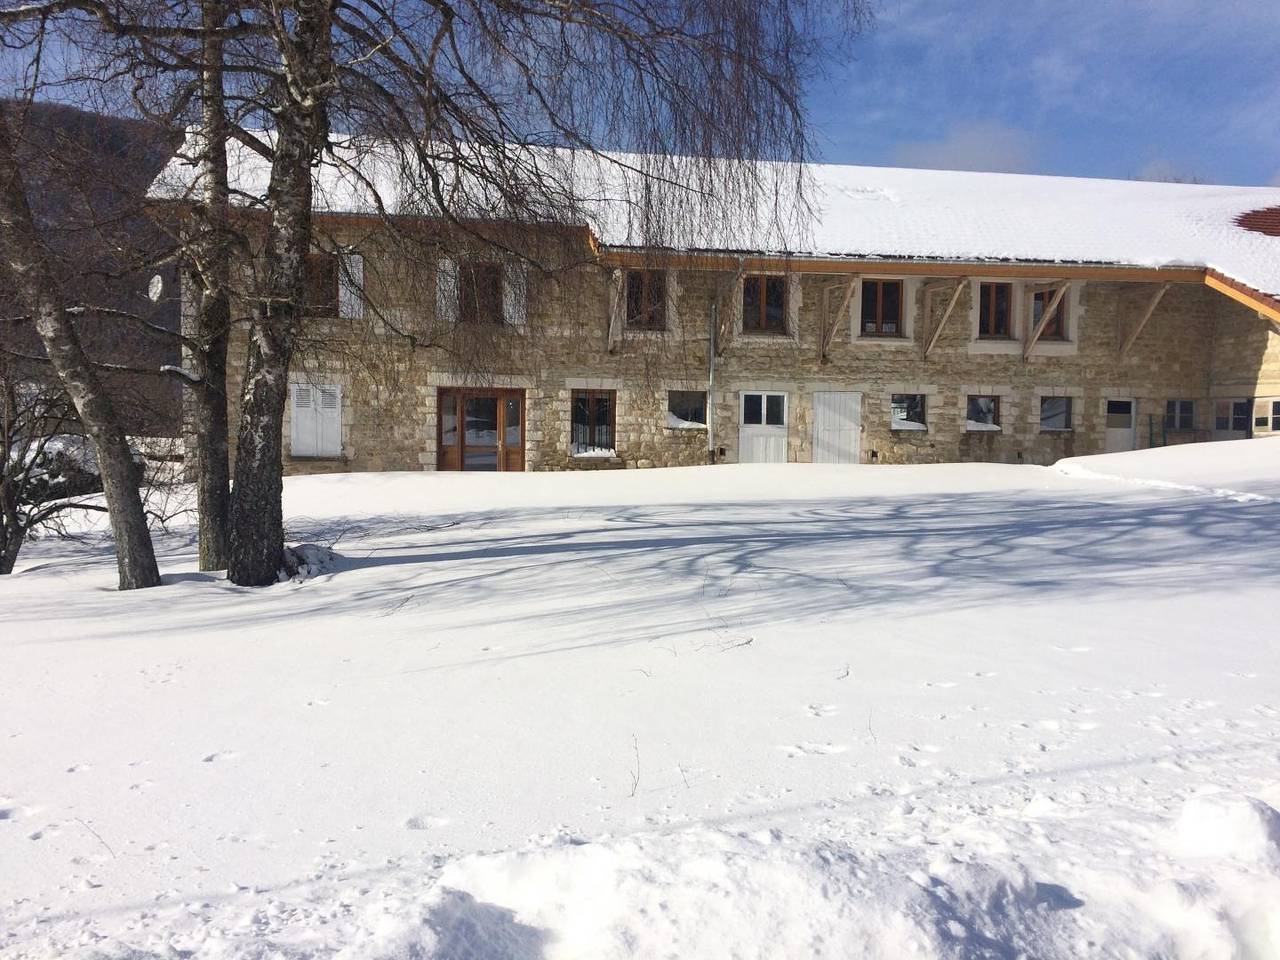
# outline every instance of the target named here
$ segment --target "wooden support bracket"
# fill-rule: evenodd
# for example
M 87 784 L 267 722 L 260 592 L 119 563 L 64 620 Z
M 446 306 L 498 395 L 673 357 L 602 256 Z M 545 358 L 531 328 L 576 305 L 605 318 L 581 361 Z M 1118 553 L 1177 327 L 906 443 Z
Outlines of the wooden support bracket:
M 1032 350 L 1042 334 L 1049 321 L 1054 315 L 1070 287 L 1070 281 L 1060 281 L 1055 283 L 1029 288 L 1028 293 L 1028 310 L 1033 310 L 1034 297 L 1035 293 L 1045 293 L 1051 290 L 1055 291 L 1053 298 L 1043 311 L 1040 319 L 1036 324 L 1023 348 L 1022 358 L 1024 362 L 1028 360 Z
M 853 299 L 860 277 L 856 274 L 850 277 L 848 283 L 827 288 L 824 292 L 824 308 L 827 303 L 827 295 L 837 290 L 844 289 L 839 309 L 833 315 L 829 315 L 826 319 L 826 325 L 822 332 L 819 359 L 823 364 L 828 360 L 830 348 Z
M 1170 284 L 1163 284 L 1157 288 L 1143 313 L 1128 334 L 1121 347 L 1120 354 L 1122 358 L 1128 355 L 1133 346 L 1147 324 L 1164 296 L 1170 288 Z
M 939 285 L 926 284 L 926 314 L 928 307 L 928 295 L 950 289 L 951 294 L 943 313 L 924 346 L 923 357 L 927 359 L 953 313 L 958 303 L 962 292 L 968 282 L 968 278 L 962 277 L 953 281 L 949 281 Z

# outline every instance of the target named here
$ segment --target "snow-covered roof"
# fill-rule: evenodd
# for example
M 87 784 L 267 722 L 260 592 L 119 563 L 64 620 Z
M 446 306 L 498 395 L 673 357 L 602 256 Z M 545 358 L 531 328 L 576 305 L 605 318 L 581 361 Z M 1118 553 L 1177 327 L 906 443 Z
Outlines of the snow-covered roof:
M 1245 187 L 820 164 L 805 169 L 806 207 L 797 207 L 792 196 L 782 202 L 783 217 L 743 217 L 738 225 L 722 220 L 684 236 L 672 235 L 666 245 L 679 249 L 784 254 L 798 258 L 911 259 L 934 261 L 989 261 L 1201 268 L 1214 270 L 1260 293 L 1280 299 L 1280 238 L 1251 231 L 1235 223 L 1240 214 L 1280 205 L 1280 187 Z M 634 216 L 639 188 L 635 157 L 619 155 L 608 160 L 569 151 L 539 149 L 527 151 L 528 162 L 571 185 L 565 192 L 579 198 L 580 221 L 590 227 L 603 248 L 642 247 Z M 342 150 L 316 168 L 316 210 L 347 213 L 373 212 L 375 189 L 382 207 L 393 212 L 423 212 L 429 205 L 404 163 L 365 144 L 359 155 Z M 240 146 L 231 155 L 232 186 L 246 199 L 265 196 L 270 167 L 260 155 Z M 191 194 L 195 172 L 181 152 L 153 184 L 153 196 L 174 198 Z M 793 167 L 770 165 L 767 176 L 787 188 L 797 182 Z M 773 219 L 798 225 L 789 232 L 761 223 Z

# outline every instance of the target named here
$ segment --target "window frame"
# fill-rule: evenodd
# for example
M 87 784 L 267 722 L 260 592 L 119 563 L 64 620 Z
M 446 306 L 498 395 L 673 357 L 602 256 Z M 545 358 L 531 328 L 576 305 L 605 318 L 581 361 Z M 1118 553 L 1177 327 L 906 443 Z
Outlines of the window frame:
M 988 280 L 980 280 L 978 296 L 978 320 L 977 339 L 989 341 L 1010 341 L 1015 339 L 1014 333 L 1016 312 L 1014 284 L 1008 281 Z M 990 320 L 994 327 L 996 298 L 995 291 L 1000 287 L 1007 293 L 1006 316 L 1006 333 L 984 332 L 984 325 Z M 982 299 L 989 287 L 993 291 L 989 310 L 983 310 Z
M 504 266 L 501 262 L 460 257 L 455 263 L 455 278 L 457 301 L 457 320 L 459 324 L 477 326 L 501 326 L 505 323 Z M 495 313 L 493 317 L 480 317 L 481 301 L 479 288 L 475 281 L 478 273 L 492 274 L 497 285 L 493 293 L 493 305 Z
M 571 391 L 570 406 L 570 456 L 598 456 L 607 453 L 616 457 L 617 429 L 617 391 L 612 389 L 582 389 L 576 388 Z M 610 442 L 608 446 L 599 443 L 597 433 L 603 426 L 596 422 L 598 405 L 601 400 L 607 400 L 609 408 L 608 428 Z M 575 419 L 580 400 L 586 400 L 587 423 L 583 425 L 588 433 L 588 442 L 580 446 L 575 438 L 575 431 L 579 425 Z
M 923 393 L 891 393 L 889 405 L 891 432 L 928 432 L 929 395 Z M 894 417 L 894 410 L 900 398 L 918 398 L 920 420 L 901 419 Z M 907 423 L 918 424 L 918 426 L 898 426 Z
M 1074 432 L 1075 398 L 1069 395 L 1042 395 L 1039 399 L 1039 429 L 1041 433 L 1067 433 Z M 1066 426 L 1060 427 L 1045 426 L 1045 405 L 1046 401 L 1064 401 L 1066 405 L 1065 414 Z
M 784 274 L 755 273 L 743 275 L 740 294 L 741 318 L 741 332 L 750 335 L 788 337 L 790 333 L 787 314 L 789 309 L 791 292 L 789 277 Z M 770 283 L 780 283 L 782 288 L 782 305 L 780 326 L 775 329 L 767 326 L 768 305 L 768 289 Z M 755 322 L 749 322 L 747 304 L 747 286 L 754 282 L 760 284 L 759 305 Z
M 1059 301 L 1055 317 L 1046 325 L 1037 341 L 1060 342 L 1070 342 L 1068 318 L 1068 303 L 1071 293 L 1070 287 Z M 1037 304 L 1041 304 L 1041 312 L 1051 302 L 1056 294 L 1055 289 L 1046 291 L 1032 291 L 1030 305 L 1031 313 L 1030 320 L 1033 332 L 1039 321 L 1036 311 Z
M 782 391 L 749 389 L 740 391 L 739 412 L 739 427 L 745 427 L 779 429 L 784 430 L 789 429 L 788 419 L 789 415 L 789 397 L 787 393 Z M 761 400 L 761 421 L 757 423 L 748 423 L 746 419 L 746 401 L 748 396 L 759 396 Z M 780 397 L 782 402 L 782 417 L 780 423 L 769 423 L 769 405 L 768 400 L 772 397 Z
M 341 267 L 338 254 L 326 251 L 314 251 L 306 254 L 304 261 L 304 314 L 313 317 L 338 317 L 340 304 L 340 277 Z M 328 288 L 323 293 L 323 300 L 315 294 L 322 280 Z M 319 269 L 323 263 L 323 270 Z
M 906 335 L 905 323 L 907 311 L 905 299 L 907 286 L 903 278 L 883 278 L 865 277 L 860 280 L 859 293 L 858 337 L 885 339 L 905 339 Z M 891 333 L 884 332 L 884 303 L 883 288 L 887 285 L 895 285 L 898 289 L 898 315 L 896 319 L 896 331 Z M 872 320 L 874 329 L 869 331 L 866 326 L 867 292 L 868 285 L 873 285 L 876 290 L 875 316 Z
M 1193 432 L 1195 428 L 1195 401 L 1191 399 L 1168 399 L 1166 403 L 1166 409 L 1164 419 L 1164 427 L 1166 431 L 1179 432 Z
M 1251 428 L 1253 402 L 1247 399 L 1239 399 L 1221 398 L 1214 401 L 1214 430 L 1218 432 L 1227 432 L 1248 433 Z M 1244 426 L 1237 426 L 1237 417 L 1241 418 Z M 1221 416 L 1221 411 L 1225 406 L 1226 412 L 1226 417 Z M 1237 407 L 1243 407 L 1243 413 L 1237 413 Z M 1225 419 L 1226 425 L 1221 425 Z
M 708 405 L 707 390 L 684 390 L 668 389 L 667 394 L 667 407 L 668 429 L 705 429 L 708 424 Z M 680 416 L 673 408 L 673 397 L 677 394 L 696 395 L 701 397 L 702 409 L 702 417 L 701 421 Z M 671 422 L 672 418 L 680 420 L 681 426 L 674 426 Z
M 661 332 L 668 329 L 667 307 L 669 279 L 665 270 L 641 268 L 629 269 L 624 274 L 624 326 L 630 330 Z M 639 311 L 633 314 L 633 281 L 639 284 Z
M 965 402 L 965 426 L 966 432 L 1001 432 L 1003 428 L 1002 421 L 1002 397 L 997 394 L 967 394 Z M 969 416 L 972 400 L 990 399 L 994 401 L 993 419 L 989 424 L 974 420 Z M 970 422 L 983 423 L 983 427 L 977 428 L 969 426 Z

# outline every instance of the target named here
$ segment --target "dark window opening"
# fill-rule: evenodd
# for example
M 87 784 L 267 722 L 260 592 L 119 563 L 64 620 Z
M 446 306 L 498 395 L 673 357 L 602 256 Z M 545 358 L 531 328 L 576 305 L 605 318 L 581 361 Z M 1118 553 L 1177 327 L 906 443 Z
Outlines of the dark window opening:
M 1040 339 L 1055 340 L 1066 340 L 1065 308 L 1067 293 L 1059 299 L 1056 308 L 1041 332 Z M 1033 294 L 1033 324 L 1038 325 L 1045 311 L 1057 295 L 1057 291 L 1044 291 Z
M 861 318 L 861 328 L 863 336 L 877 336 L 900 337 L 904 335 L 902 320 L 903 296 L 903 283 L 899 280 L 863 280 L 862 285 Z
M 1215 403 L 1215 430 L 1247 433 L 1250 427 L 1251 405 L 1248 400 L 1220 400 Z
M 967 411 L 966 416 L 968 429 L 987 427 L 1000 427 L 1000 398 L 996 396 L 978 396 L 970 395 L 967 400 Z
M 626 295 L 627 299 L 626 320 L 627 326 L 635 329 L 662 330 L 666 329 L 666 273 L 659 270 L 628 270 L 626 276 Z
M 786 335 L 786 320 L 787 286 L 785 277 L 756 275 L 743 278 L 742 324 L 744 332 L 764 333 Z
M 461 322 L 499 324 L 503 322 L 502 279 L 502 264 L 474 261 L 461 261 L 458 266 L 457 278 L 458 288 L 458 317 Z
M 892 394 L 891 399 L 891 430 L 923 430 L 927 428 L 926 417 L 926 395 L 908 394 Z
M 612 453 L 615 448 L 615 391 L 592 391 L 578 390 L 572 392 L 571 453 L 575 455 L 594 453 Z
M 305 303 L 305 312 L 311 316 L 334 317 L 338 315 L 339 288 L 339 258 L 333 253 L 311 253 L 306 256 L 304 265 Z
M 1011 329 L 1012 303 L 1012 285 L 1008 283 L 999 283 L 983 282 L 980 286 L 979 325 L 978 337 L 985 339 L 1008 339 L 1012 336 Z
M 707 410 L 706 393 L 702 391 L 682 391 L 674 390 L 668 392 L 668 425 L 678 427 L 692 424 L 703 425 L 707 424 Z
M 1040 430 L 1045 431 L 1068 431 L 1072 429 L 1072 397 L 1042 397 L 1040 403 Z
M 1166 405 L 1165 426 L 1166 430 L 1183 431 L 1194 431 L 1194 400 L 1169 400 Z

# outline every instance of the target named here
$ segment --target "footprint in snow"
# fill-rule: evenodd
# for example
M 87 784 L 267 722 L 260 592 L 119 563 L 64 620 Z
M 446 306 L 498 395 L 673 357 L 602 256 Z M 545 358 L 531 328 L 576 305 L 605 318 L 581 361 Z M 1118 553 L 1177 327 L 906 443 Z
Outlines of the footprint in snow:
M 947 689 L 957 686 L 956 682 L 948 681 L 926 681 L 923 685 L 929 688 L 938 687 L 936 688 Z
M 790 757 L 832 755 L 842 753 L 850 749 L 845 745 L 829 743 L 801 742 L 803 743 L 779 747 Z
M 839 706 L 832 704 L 810 704 L 807 708 L 808 715 L 815 718 L 825 718 L 839 713 Z
M 446 826 L 450 823 L 450 819 L 446 818 L 426 815 L 419 815 L 408 818 L 405 822 L 405 828 L 409 830 L 419 831 Z
M 203 757 L 201 762 L 206 763 L 212 763 L 217 761 L 230 760 L 235 759 L 239 753 L 232 751 L 224 751 L 222 752 L 214 752 Z
M 81 763 L 79 764 L 75 764 L 67 768 L 65 772 L 71 774 L 87 771 L 93 768 L 91 765 L 86 763 Z

